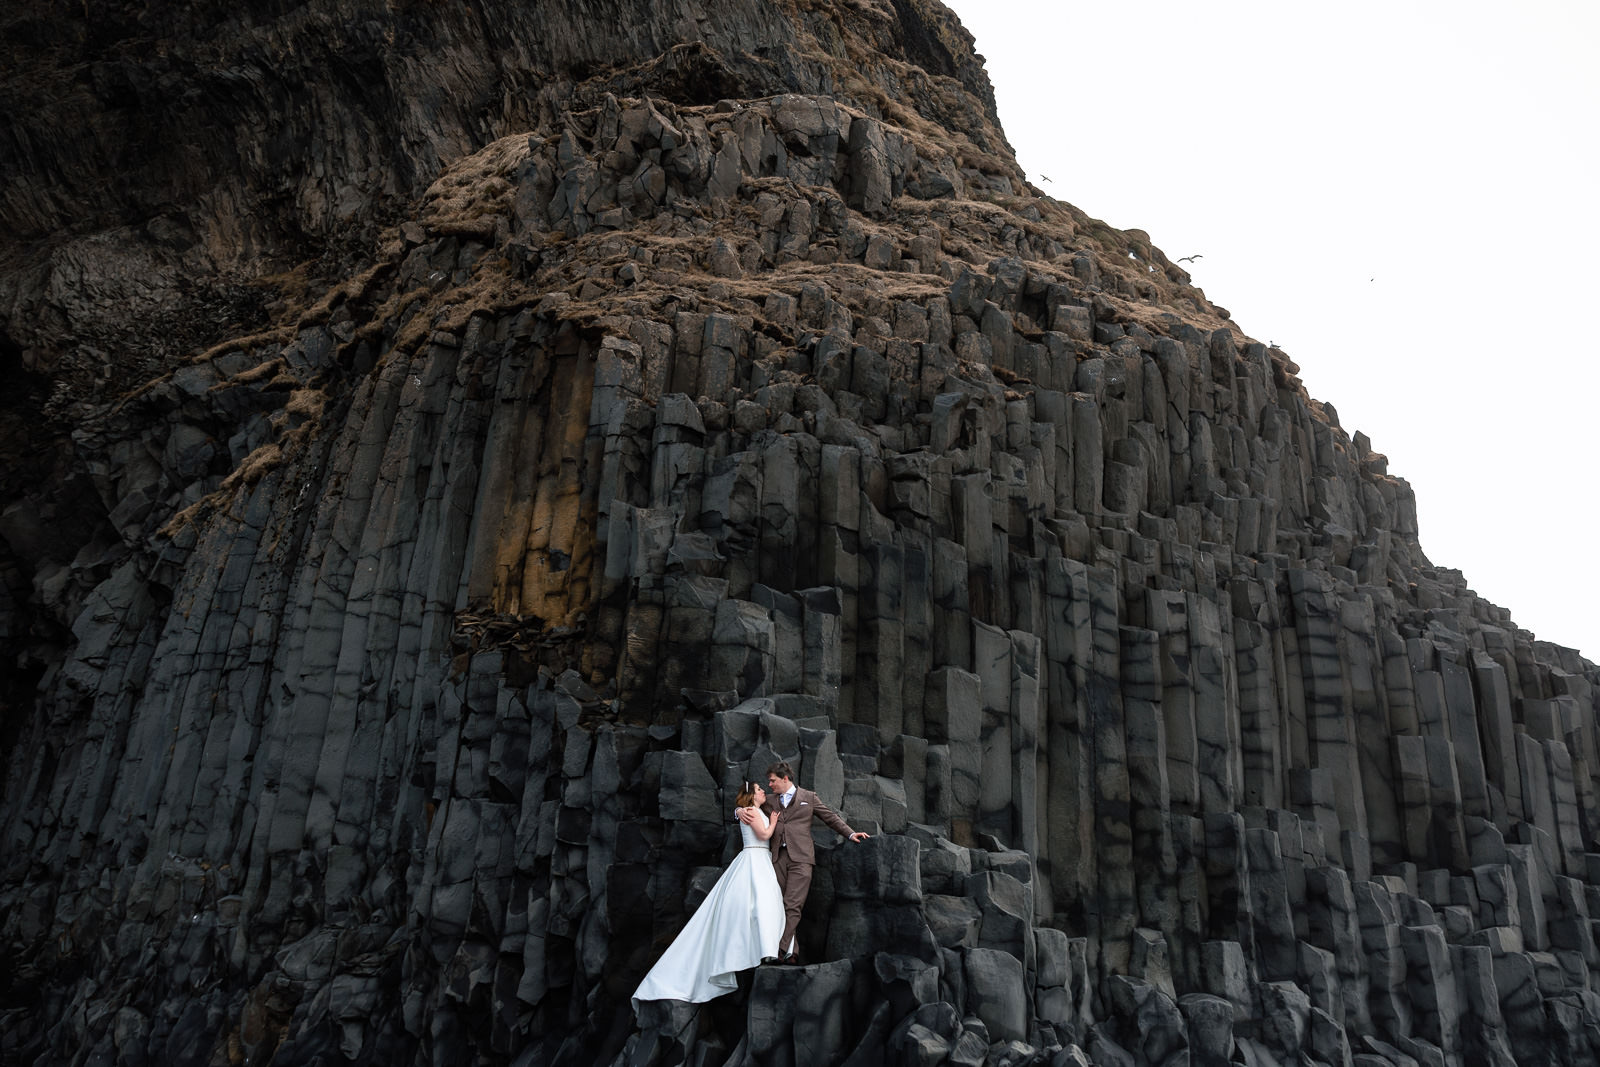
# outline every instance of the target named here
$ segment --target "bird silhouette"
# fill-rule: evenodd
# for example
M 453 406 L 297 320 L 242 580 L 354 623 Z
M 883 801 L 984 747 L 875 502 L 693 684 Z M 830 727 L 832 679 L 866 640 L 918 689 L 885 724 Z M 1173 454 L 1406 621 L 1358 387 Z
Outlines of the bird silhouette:
M 1180 263 L 1188 262 L 1192 262 L 1200 258 L 1204 258 L 1202 254 L 1196 254 L 1191 256 L 1181 257 L 1176 261 Z

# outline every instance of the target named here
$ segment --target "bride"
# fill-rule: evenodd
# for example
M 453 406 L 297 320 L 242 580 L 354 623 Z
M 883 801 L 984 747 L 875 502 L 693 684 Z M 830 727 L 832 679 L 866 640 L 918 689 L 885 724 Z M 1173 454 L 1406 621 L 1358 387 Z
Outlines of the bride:
M 739 822 L 743 847 L 632 996 L 636 1012 L 640 1001 L 668 999 L 700 1003 L 737 989 L 736 972 L 757 966 L 763 959 L 776 958 L 785 920 L 784 905 L 768 846 L 776 821 L 761 811 L 766 792 L 757 784 L 746 782 L 737 797 L 736 808 L 751 807 L 755 813 L 750 823 Z

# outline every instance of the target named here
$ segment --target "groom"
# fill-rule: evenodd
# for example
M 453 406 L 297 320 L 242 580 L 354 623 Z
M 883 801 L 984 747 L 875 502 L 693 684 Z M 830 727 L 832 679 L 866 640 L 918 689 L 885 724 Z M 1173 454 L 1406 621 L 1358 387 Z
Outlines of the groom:
M 786 911 L 786 923 L 780 942 L 780 959 L 786 963 L 795 963 L 794 942 L 795 933 L 810 887 L 815 861 L 815 850 L 812 834 L 812 818 L 819 818 L 837 833 L 854 841 L 866 840 L 870 835 L 852 830 L 840 815 L 825 805 L 814 791 L 797 788 L 793 781 L 793 769 L 787 761 L 773 763 L 767 770 L 769 792 L 763 809 L 775 818 L 776 825 L 769 844 Z M 749 813 L 743 809 L 738 813 L 741 821 L 749 821 Z

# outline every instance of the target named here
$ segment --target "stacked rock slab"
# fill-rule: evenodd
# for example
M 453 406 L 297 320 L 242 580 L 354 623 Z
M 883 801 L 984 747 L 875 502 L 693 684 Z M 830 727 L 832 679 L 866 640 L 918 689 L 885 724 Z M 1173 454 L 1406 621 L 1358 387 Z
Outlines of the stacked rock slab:
M 1285 353 L 1249 340 L 1138 232 L 1119 233 L 1025 187 L 1011 161 L 886 99 L 785 91 L 696 104 L 593 90 L 560 113 L 447 168 L 375 256 L 281 331 L 214 347 L 117 403 L 85 404 L 72 438 L 122 552 L 38 576 L 38 603 L 72 611 L 71 632 L 6 750 L 0 932 L 12 967 L 0 1013 L 3 1054 L 31 1063 L 1000 1064 L 1581 1064 L 1600 1056 L 1600 824 L 1594 664 L 1528 634 L 1421 553 L 1411 490 L 1301 387 Z M 631 1009 L 628 996 L 733 853 L 732 796 L 778 759 L 873 838 L 825 845 L 800 935 L 805 967 L 758 969 L 723 1001 Z M 867 49 L 871 78 L 915 77 L 964 102 L 963 80 Z M 877 26 L 874 49 L 927 19 L 918 3 L 851 15 Z

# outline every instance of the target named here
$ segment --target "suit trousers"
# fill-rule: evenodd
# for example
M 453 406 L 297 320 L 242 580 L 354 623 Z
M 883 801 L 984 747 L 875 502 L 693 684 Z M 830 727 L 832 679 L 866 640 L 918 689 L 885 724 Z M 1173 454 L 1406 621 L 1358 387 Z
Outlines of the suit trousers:
M 786 921 L 780 941 L 780 954 L 793 952 L 796 931 L 804 905 L 807 899 L 815 864 L 791 861 L 787 849 L 779 848 L 773 862 L 785 905 Z

